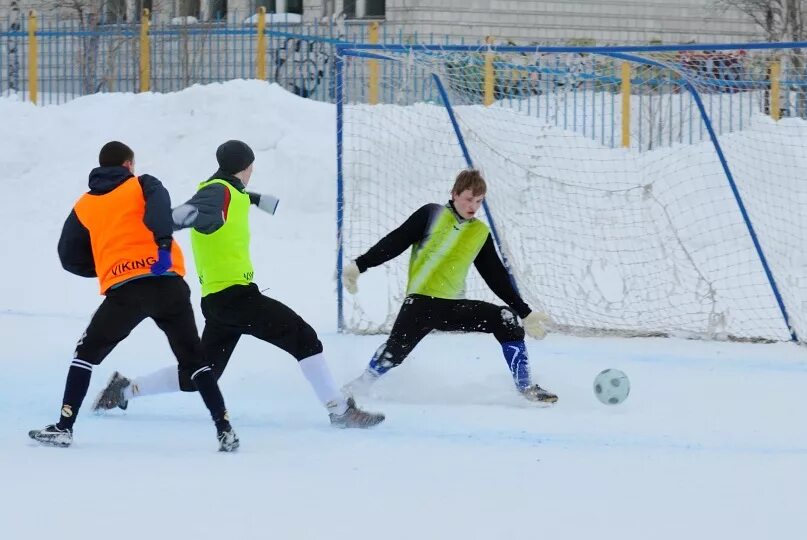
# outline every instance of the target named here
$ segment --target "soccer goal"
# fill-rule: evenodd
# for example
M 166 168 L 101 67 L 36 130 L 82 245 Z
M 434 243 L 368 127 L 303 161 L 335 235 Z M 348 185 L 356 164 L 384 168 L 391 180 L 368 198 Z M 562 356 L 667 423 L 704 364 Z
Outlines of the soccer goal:
M 545 47 L 346 45 L 339 48 L 336 69 L 338 173 L 338 271 L 426 203 L 447 201 L 454 176 L 469 165 L 480 169 L 490 185 L 483 218 L 491 224 L 499 251 L 527 303 L 552 315 L 555 330 L 579 334 L 672 335 L 718 339 L 787 340 L 807 337 L 807 265 L 805 261 L 807 194 L 807 90 L 802 43 L 663 47 Z M 409 254 L 363 274 L 358 296 L 347 295 L 339 282 L 339 327 L 350 333 L 388 332 L 404 296 Z M 465 296 L 497 302 L 473 269 Z

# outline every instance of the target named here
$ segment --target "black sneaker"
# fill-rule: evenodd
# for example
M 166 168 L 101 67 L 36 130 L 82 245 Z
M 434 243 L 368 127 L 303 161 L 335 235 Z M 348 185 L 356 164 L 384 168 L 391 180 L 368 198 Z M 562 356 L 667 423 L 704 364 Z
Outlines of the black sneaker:
M 366 412 L 358 408 L 353 398 L 351 397 L 347 399 L 347 409 L 344 413 L 340 415 L 333 413 L 329 414 L 330 421 L 333 426 L 341 428 L 368 428 L 379 424 L 385 420 L 385 415 L 380 413 L 372 413 Z
M 115 371 L 110 378 L 105 388 L 100 392 L 93 405 L 92 410 L 96 412 L 103 410 L 108 410 L 116 408 L 126 410 L 128 406 L 128 401 L 124 398 L 123 391 L 131 384 L 131 380 L 116 371 Z
M 536 402 L 552 404 L 558 401 L 558 396 L 551 392 L 542 388 L 539 385 L 535 384 L 519 390 L 526 399 Z
M 69 447 L 72 442 L 72 428 L 66 428 L 62 429 L 54 425 L 49 425 L 44 428 L 37 430 L 32 430 L 28 432 L 30 438 L 35 440 L 44 445 L 58 447 Z
M 224 430 L 219 430 L 217 436 L 219 443 L 219 452 L 234 452 L 239 448 L 240 442 L 234 430 L 231 428 Z

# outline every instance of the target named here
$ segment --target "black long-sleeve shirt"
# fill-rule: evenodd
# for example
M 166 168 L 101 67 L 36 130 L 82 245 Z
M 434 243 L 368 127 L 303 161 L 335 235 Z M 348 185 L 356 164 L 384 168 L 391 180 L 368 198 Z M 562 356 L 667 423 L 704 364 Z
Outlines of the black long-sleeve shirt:
M 446 207 L 436 204 L 427 204 L 417 210 L 400 226 L 388 234 L 355 261 L 361 273 L 369 268 L 378 266 L 398 256 L 414 244 L 425 238 L 431 222 Z M 522 318 L 526 317 L 531 311 L 530 307 L 525 303 L 513 286 L 508 273 L 497 253 L 490 233 L 474 261 L 474 265 L 490 289 Z M 447 205 L 459 220 L 463 219 L 456 212 L 451 203 Z

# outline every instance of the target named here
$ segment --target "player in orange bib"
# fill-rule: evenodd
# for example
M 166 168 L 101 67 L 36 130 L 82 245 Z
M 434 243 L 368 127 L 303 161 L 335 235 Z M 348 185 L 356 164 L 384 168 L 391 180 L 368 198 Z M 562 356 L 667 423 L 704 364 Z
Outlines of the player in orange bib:
M 192 380 L 211 414 L 217 429 L 220 451 L 232 451 L 238 448 L 239 441 L 230 424 L 223 398 L 209 365 L 205 362 L 190 300 L 190 290 L 183 277 L 185 273 L 183 254 L 173 238 L 170 196 L 160 181 L 149 175 L 134 176 L 134 152 L 122 142 L 112 141 L 103 146 L 99 155 L 99 166 L 90 172 L 89 191 L 79 198 L 64 225 L 58 246 L 60 260 L 65 270 L 83 277 L 97 277 L 104 298 L 78 343 L 68 372 L 59 421 L 42 429 L 29 431 L 29 436 L 44 445 L 66 447 L 72 443 L 74 422 L 88 389 L 93 369 L 144 319 L 151 318 L 166 335 L 182 371 Z

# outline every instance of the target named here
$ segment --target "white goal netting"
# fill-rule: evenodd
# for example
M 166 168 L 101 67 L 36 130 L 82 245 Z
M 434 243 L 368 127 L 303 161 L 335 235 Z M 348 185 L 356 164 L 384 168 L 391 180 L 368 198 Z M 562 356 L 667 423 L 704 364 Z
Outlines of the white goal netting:
M 787 340 L 791 333 L 702 116 L 687 85 L 697 90 L 744 205 L 795 332 L 807 336 L 807 321 L 802 309 L 806 288 L 807 132 L 805 91 L 794 71 L 804 66 L 797 51 L 778 49 L 754 51 L 676 51 L 622 55 L 504 50 L 448 51 L 398 48 L 372 51 L 381 60 L 345 55 L 341 119 L 343 198 L 342 242 L 345 262 L 361 254 L 426 202 L 447 202 L 455 174 L 467 165 L 434 76 L 441 81 L 474 164 L 489 182 L 488 206 L 522 295 L 533 308 L 549 312 L 558 330 L 579 333 L 657 334 L 725 338 Z M 362 275 L 360 294 L 344 298 L 344 330 L 363 333 L 388 331 L 404 296 L 409 253 Z M 380 66 L 379 104 L 366 105 L 365 80 L 350 74 L 367 72 L 359 65 L 375 60 Z M 466 296 L 498 302 L 473 270 Z M 630 89 L 625 84 L 623 63 L 629 66 Z

